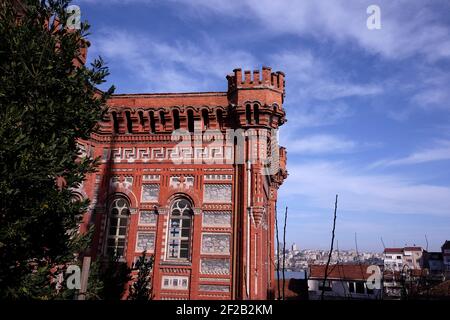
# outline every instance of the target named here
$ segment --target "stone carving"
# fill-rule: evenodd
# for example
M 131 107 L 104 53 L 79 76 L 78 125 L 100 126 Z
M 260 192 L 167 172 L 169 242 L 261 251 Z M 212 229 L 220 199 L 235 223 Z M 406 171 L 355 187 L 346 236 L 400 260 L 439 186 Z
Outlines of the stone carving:
M 203 258 L 202 260 L 201 258 L 201 273 L 204 274 L 222 275 L 226 275 L 230 274 L 230 260 L 226 258 L 224 259 L 207 258 Z
M 110 185 L 112 189 L 119 188 L 131 189 L 133 184 L 133 177 L 131 176 L 112 176 L 110 180 Z
M 230 287 L 226 285 L 214 285 L 206 284 L 202 284 L 199 286 L 199 290 L 201 291 L 205 291 L 212 292 L 210 291 L 219 292 L 228 292 L 230 291 Z
M 203 218 L 202 225 L 206 227 L 231 227 L 231 212 L 229 211 L 204 211 L 203 214 Z
M 202 253 L 211 254 L 230 254 L 230 234 L 219 234 L 203 233 L 202 236 Z
M 152 225 L 156 224 L 156 220 L 157 220 L 156 214 L 152 211 L 141 211 L 140 213 L 139 220 L 139 224 L 142 225 Z
M 194 177 L 192 176 L 171 176 L 170 179 L 170 187 L 180 189 L 188 189 L 193 187 L 194 185 Z
M 204 187 L 204 202 L 229 203 L 231 202 L 231 184 L 205 184 Z
M 136 248 L 136 252 L 140 252 L 148 250 L 153 250 L 154 248 L 155 233 L 142 232 L 138 232 L 137 239 Z
M 144 202 L 157 202 L 159 197 L 159 185 L 157 184 L 145 184 L 142 186 L 142 190 L 141 201 Z

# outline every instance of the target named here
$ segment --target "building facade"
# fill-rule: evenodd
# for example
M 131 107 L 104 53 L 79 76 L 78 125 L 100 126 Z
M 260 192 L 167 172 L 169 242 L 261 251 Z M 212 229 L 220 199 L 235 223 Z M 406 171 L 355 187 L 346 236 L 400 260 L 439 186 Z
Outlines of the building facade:
M 371 265 L 361 264 L 335 264 L 330 266 L 326 271 L 326 265 L 310 265 L 308 273 L 308 287 L 309 299 L 314 300 L 321 299 L 322 291 L 324 292 L 324 299 L 331 300 L 351 299 L 360 300 L 368 300 L 381 299 L 383 291 L 382 282 L 380 288 L 372 289 L 367 286 L 367 281 L 371 273 L 366 272 Z M 326 280 L 324 285 L 325 274 L 327 274 Z
M 406 267 L 411 270 L 420 270 L 427 266 L 427 252 L 421 247 L 413 246 L 415 247 L 393 248 L 385 248 L 384 253 L 384 266 L 386 270 L 397 271 L 402 271 Z
M 80 196 L 91 198 L 91 209 L 85 216 L 82 229 L 86 230 L 91 225 L 96 226 L 91 254 L 94 258 L 114 255 L 131 266 L 144 250 L 155 257 L 152 277 L 153 299 L 270 299 L 274 285 L 274 232 L 277 191 L 286 176 L 286 152 L 277 142 L 277 130 L 285 121 L 285 113 L 282 106 L 285 92 L 285 81 L 283 72 L 272 72 L 270 67 L 263 67 L 262 71 L 242 71 L 237 69 L 227 77 L 228 82 L 227 91 L 217 92 L 147 94 L 116 94 L 108 101 L 109 109 L 89 141 L 79 141 L 82 155 L 101 158 L 98 171 L 88 177 L 78 191 Z

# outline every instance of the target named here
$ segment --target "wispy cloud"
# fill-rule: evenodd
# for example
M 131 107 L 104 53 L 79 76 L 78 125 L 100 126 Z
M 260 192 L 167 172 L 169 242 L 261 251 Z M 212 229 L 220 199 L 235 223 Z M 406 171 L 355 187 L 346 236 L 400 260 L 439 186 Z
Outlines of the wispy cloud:
M 450 188 L 427 184 L 423 184 L 411 177 L 406 177 L 395 175 L 382 175 L 369 173 L 357 168 L 341 164 L 324 161 L 323 162 L 305 163 L 296 164 L 289 166 L 289 178 L 283 187 L 284 196 L 299 200 L 305 205 L 328 210 L 330 206 L 330 198 L 335 194 L 340 194 L 340 211 L 351 211 L 361 214 L 369 213 L 404 214 L 416 214 L 446 216 L 450 216 Z
M 306 155 L 309 154 L 327 154 L 342 153 L 351 152 L 355 150 L 357 146 L 356 142 L 339 136 L 327 134 L 318 134 L 295 139 L 296 138 L 291 135 L 285 137 L 282 142 L 288 149 L 290 154 L 293 153 Z
M 129 69 L 139 81 L 135 83 L 136 90 L 142 90 L 142 80 L 145 84 L 145 90 L 150 91 L 169 92 L 203 90 L 208 87 L 207 83 L 220 81 L 225 84 L 224 76 L 231 71 L 229 66 L 239 66 L 248 67 L 254 64 L 252 55 L 247 52 L 239 50 L 228 50 L 215 41 L 206 36 L 201 44 L 195 44 L 188 41 L 162 42 L 152 38 L 151 34 L 137 34 L 121 30 L 108 29 L 98 32 L 93 42 L 92 55 L 100 54 L 113 63 L 115 67 Z M 227 90 L 224 84 L 223 91 Z
M 423 55 L 432 60 L 443 58 L 450 58 L 450 40 L 447 36 L 450 32 L 449 26 L 439 23 L 435 17 L 436 13 L 424 6 L 422 1 L 393 1 L 381 0 L 377 1 L 382 13 L 382 30 L 367 30 L 366 24 L 367 16 L 366 9 L 374 1 L 346 1 L 342 0 L 330 1 L 326 0 L 306 1 L 285 0 L 281 1 L 263 0 L 257 1 L 247 0 L 232 2 L 209 0 L 177 0 L 176 2 L 185 5 L 198 14 L 200 7 L 216 14 L 239 18 L 254 19 L 267 31 L 280 34 L 295 34 L 301 36 L 312 36 L 318 38 L 330 38 L 339 42 L 354 42 L 371 53 L 378 53 L 387 58 L 396 59 L 418 54 Z M 440 1 L 441 5 L 446 5 L 444 1 Z
M 374 168 L 377 167 L 385 167 L 403 165 L 407 165 L 420 164 L 430 162 L 446 160 L 450 160 L 450 141 L 439 141 L 435 146 L 423 149 L 415 152 L 405 157 L 396 159 L 386 159 L 375 162 L 370 167 Z

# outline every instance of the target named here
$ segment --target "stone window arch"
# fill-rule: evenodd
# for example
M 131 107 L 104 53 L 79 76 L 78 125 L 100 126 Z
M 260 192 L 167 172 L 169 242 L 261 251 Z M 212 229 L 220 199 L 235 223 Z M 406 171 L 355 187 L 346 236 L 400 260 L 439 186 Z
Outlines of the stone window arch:
M 192 221 L 193 223 L 193 211 L 191 202 L 185 198 L 181 197 L 174 200 L 170 208 L 169 226 L 168 233 L 168 238 L 166 254 L 167 259 L 172 260 L 183 260 L 187 261 L 190 259 L 191 249 Z
M 118 196 L 112 199 L 109 209 L 108 220 L 107 236 L 106 243 L 106 254 L 110 256 L 114 256 L 120 259 L 124 259 L 126 252 L 127 238 L 128 232 L 128 228 L 130 216 L 130 206 L 129 201 L 125 198 L 121 196 Z

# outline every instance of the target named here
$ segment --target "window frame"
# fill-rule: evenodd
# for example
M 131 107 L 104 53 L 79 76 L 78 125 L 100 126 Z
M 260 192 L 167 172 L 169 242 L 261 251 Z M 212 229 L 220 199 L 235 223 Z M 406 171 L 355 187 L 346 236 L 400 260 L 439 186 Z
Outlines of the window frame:
M 106 233 L 105 250 L 105 255 L 110 255 L 117 256 L 120 260 L 124 260 L 126 256 L 127 250 L 129 226 L 130 222 L 130 204 L 126 197 L 118 196 L 114 197 L 110 204 L 108 211 L 108 217 Z M 115 226 L 116 231 L 113 236 L 111 232 L 112 224 L 112 219 L 117 219 Z M 119 207 L 115 206 L 119 201 L 124 201 L 124 206 Z M 118 256 L 118 248 L 123 247 L 122 253 Z M 110 240 L 114 240 L 114 247 L 109 244 Z M 125 229 L 125 234 L 120 234 L 120 229 Z M 123 240 L 123 246 L 119 246 L 119 240 Z M 115 208 L 119 213 L 115 214 L 112 213 Z M 125 219 L 125 225 L 120 224 Z M 127 213 L 123 214 L 123 210 L 127 210 Z M 114 252 L 110 252 L 110 248 L 113 248 Z
M 192 246 L 192 240 L 193 218 L 194 217 L 192 203 L 187 199 L 183 197 L 175 199 L 170 207 L 170 210 L 168 222 L 167 237 L 166 252 L 165 256 L 167 261 L 177 261 L 188 262 L 191 260 Z M 178 227 L 173 227 L 173 220 L 178 220 L 180 224 Z M 181 211 L 179 215 L 174 215 L 175 210 Z M 182 251 L 187 250 L 186 256 L 182 256 Z M 185 202 L 186 206 L 180 207 L 179 204 Z M 182 231 L 187 231 L 187 235 Z M 174 251 L 176 245 L 176 255 Z

